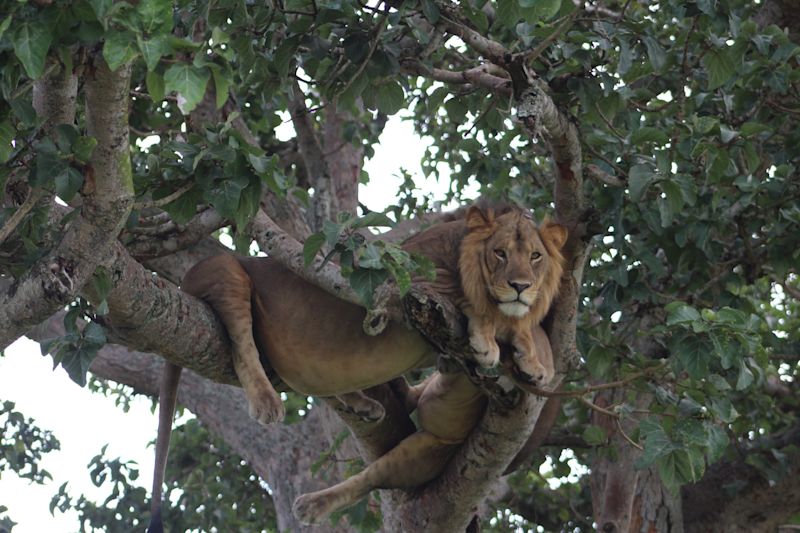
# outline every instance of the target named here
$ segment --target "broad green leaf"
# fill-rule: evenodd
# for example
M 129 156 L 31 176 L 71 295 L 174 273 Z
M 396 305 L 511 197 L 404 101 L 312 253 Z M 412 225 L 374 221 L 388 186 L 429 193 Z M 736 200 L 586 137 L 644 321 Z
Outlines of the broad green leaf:
M 377 86 L 376 101 L 378 110 L 388 115 L 393 115 L 403 108 L 405 101 L 405 95 L 402 86 L 398 83 L 394 81 L 390 81 Z
M 648 186 L 654 181 L 656 177 L 651 168 L 646 165 L 635 165 L 630 168 L 629 173 L 628 187 L 630 192 L 631 201 L 637 202 L 641 200 Z
M 92 347 L 97 348 L 101 347 L 106 344 L 107 338 L 103 327 L 96 322 L 90 322 L 84 329 L 82 335 L 83 337 Z
M 736 70 L 736 66 L 726 51 L 720 51 L 711 49 L 703 57 L 701 61 L 708 75 L 707 90 L 711 91 L 723 85 L 733 76 Z
M 154 71 L 163 55 L 169 54 L 170 50 L 166 36 L 161 35 L 145 40 L 141 35 L 137 35 L 137 43 L 147 67 L 148 71 Z
M 204 194 L 205 197 L 223 217 L 234 219 L 237 214 L 237 210 L 242 192 L 247 183 L 237 179 L 226 179 Z
M 103 56 L 111 70 L 115 71 L 121 66 L 132 60 L 138 53 L 136 46 L 136 41 L 133 35 L 127 32 L 113 31 L 107 37 L 103 49 Z
M 32 186 L 47 186 L 53 183 L 56 177 L 66 170 L 68 164 L 55 151 L 43 150 L 40 148 L 46 143 L 42 142 L 37 146 L 36 169 L 36 173 L 29 180 Z
M 55 188 L 57 196 L 66 202 L 71 201 L 80 189 L 83 183 L 84 178 L 81 172 L 70 166 L 68 166 L 60 173 L 55 178 Z
M 643 38 L 643 41 L 647 50 L 647 54 L 654 71 L 660 71 L 666 63 L 666 52 L 657 40 L 648 36 Z
M 78 161 L 84 164 L 88 162 L 97 144 L 97 140 L 93 137 L 81 136 L 76 139 L 71 148 L 73 154 Z
M 191 112 L 203 98 L 210 75 L 209 70 L 204 67 L 199 68 L 189 64 L 184 63 L 171 66 L 165 73 L 164 78 L 166 92 L 177 92 L 179 96 L 178 105 L 182 113 L 185 115 Z
M 498 0 L 497 5 L 497 22 L 502 25 L 508 28 L 514 28 L 521 16 L 520 6 L 518 0 Z
M 691 379 L 698 380 L 705 378 L 708 374 L 712 355 L 712 347 L 708 341 L 703 337 L 694 333 L 686 333 L 677 336 L 670 340 L 669 345 L 673 365 L 687 372 Z
M 232 76 L 223 72 L 221 68 L 212 68 L 211 69 L 214 81 L 216 104 L 217 109 L 221 109 L 228 100 L 230 84 Z
M 395 224 L 388 216 L 383 213 L 377 212 L 371 212 L 357 219 L 353 219 L 351 226 L 355 228 L 374 227 L 393 227 Z
M 88 0 L 96 16 L 98 21 L 102 23 L 104 28 L 106 27 L 105 19 L 113 3 L 113 0 Z
M 6 17 L 0 24 L 0 38 L 2 38 L 4 34 L 10 26 L 12 21 L 12 15 L 8 14 Z
M 524 10 L 522 13 L 525 20 L 530 23 L 546 21 L 555 16 L 560 11 L 562 0 L 519 0 L 519 5 Z
M 15 54 L 22 64 L 29 78 L 34 79 L 38 79 L 43 72 L 47 53 L 51 43 L 53 34 L 47 26 L 40 22 L 24 22 L 17 27 L 10 37 L 14 50 Z
M 7 162 L 13 152 L 12 141 L 15 136 L 16 131 L 9 119 L 4 121 L 0 122 L 0 164 Z
M 164 98 L 166 93 L 164 79 L 160 74 L 154 71 L 148 71 L 146 75 L 146 83 L 148 92 L 155 103 L 161 102 Z
M 582 434 L 582 439 L 590 446 L 600 446 L 606 443 L 608 439 L 605 431 L 600 427 L 596 425 L 587 425 Z
M 660 146 L 665 144 L 670 140 L 666 132 L 659 128 L 651 127 L 643 127 L 633 132 L 630 137 L 631 144 L 638 145 L 650 142 Z
M 740 390 L 739 391 L 747 389 L 754 381 L 754 375 L 748 366 L 745 360 L 741 359 L 739 363 L 739 373 L 736 385 L 736 390 Z
M 309 236 L 304 242 L 303 251 L 304 263 L 306 267 L 310 266 L 313 262 L 317 254 L 325 242 L 325 238 L 324 234 L 318 232 Z
M 142 29 L 147 33 L 167 33 L 171 31 L 173 26 L 173 13 L 172 15 L 173 4 L 172 0 L 140 0 L 136 9 L 140 17 L 142 25 Z
M 373 302 L 373 296 L 374 292 L 387 278 L 387 270 L 365 269 L 360 268 L 353 271 L 349 279 L 351 286 L 360 299 L 366 306 L 371 307 Z
M 728 436 L 724 429 L 716 425 L 706 422 L 707 432 L 707 454 L 709 463 L 713 463 L 722 458 L 728 446 L 730 441 Z
M 367 243 L 367 245 L 359 250 L 358 263 L 359 268 L 378 269 L 383 268 L 382 254 L 378 247 L 373 243 Z
M 440 16 L 439 8 L 433 0 L 421 0 L 420 2 L 424 16 L 431 24 L 435 24 L 439 20 Z

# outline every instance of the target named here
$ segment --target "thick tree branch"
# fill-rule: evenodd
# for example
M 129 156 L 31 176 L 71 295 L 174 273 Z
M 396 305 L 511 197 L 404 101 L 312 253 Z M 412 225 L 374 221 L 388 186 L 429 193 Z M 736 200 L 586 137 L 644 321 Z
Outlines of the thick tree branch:
M 465 21 L 461 20 L 461 14 L 459 8 L 449 2 L 437 2 L 442 14 L 442 25 L 448 33 L 458 36 L 466 44 L 490 61 L 498 65 L 504 65 L 505 61 L 504 57 L 508 53 L 506 49 L 503 45 L 484 36 L 475 30 L 469 27 Z
M 405 59 L 402 64 L 403 73 L 424 77 L 445 83 L 462 85 L 467 84 L 477 87 L 481 87 L 499 96 L 510 96 L 512 92 L 511 81 L 506 77 L 503 70 L 489 63 L 461 71 L 453 71 L 429 67 L 416 59 Z
M 56 249 L 34 265 L 29 272 L 0 299 L 0 349 L 7 346 L 31 327 L 53 314 L 59 308 L 67 304 L 90 278 L 111 244 L 115 241 L 131 207 L 133 194 L 128 139 L 128 94 L 130 78 L 130 65 L 125 65 L 112 73 L 98 56 L 95 70 L 86 82 L 87 106 L 87 133 L 98 141 L 90 160 L 83 189 L 84 202 L 79 217 L 70 224 L 63 239 Z
M 206 238 L 212 233 L 230 223 L 213 208 L 208 208 L 197 214 L 185 224 L 177 224 L 170 221 L 158 228 L 158 234 L 152 236 L 148 235 L 136 235 L 135 231 L 127 232 L 134 237 L 126 243 L 126 249 L 138 260 L 146 260 L 164 256 L 189 247 Z
M 800 425 L 796 425 L 779 435 L 768 437 L 751 449 L 749 453 L 770 453 L 773 448 L 786 453 L 785 461 L 788 467 L 777 480 L 769 481 L 763 473 L 743 460 L 733 461 L 722 461 L 711 466 L 700 482 L 682 487 L 683 511 L 687 533 L 702 532 L 745 532 L 758 531 L 769 532 L 778 530 L 778 526 L 787 522 L 800 508 L 800 455 L 795 448 L 800 439 Z

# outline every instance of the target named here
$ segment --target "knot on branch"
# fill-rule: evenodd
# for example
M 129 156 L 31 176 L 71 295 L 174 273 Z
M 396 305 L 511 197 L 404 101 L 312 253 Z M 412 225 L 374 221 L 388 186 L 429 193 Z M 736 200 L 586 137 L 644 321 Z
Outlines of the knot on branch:
M 517 117 L 533 135 L 540 135 L 542 131 L 542 124 L 539 118 L 543 112 L 545 95 L 542 90 L 534 86 L 530 86 L 522 91 L 517 101 Z

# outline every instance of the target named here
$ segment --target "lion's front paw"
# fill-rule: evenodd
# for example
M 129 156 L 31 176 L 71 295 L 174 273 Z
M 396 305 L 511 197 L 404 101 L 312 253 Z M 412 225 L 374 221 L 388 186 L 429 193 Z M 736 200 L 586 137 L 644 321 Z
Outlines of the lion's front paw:
M 332 497 L 318 492 L 300 495 L 293 504 L 292 511 L 297 520 L 305 525 L 313 525 L 320 524 L 327 516 L 332 511 L 329 508 L 332 501 Z
M 538 358 L 532 355 L 523 355 L 515 351 L 515 358 L 516 366 L 523 379 L 528 382 L 537 386 L 542 386 L 548 384 L 554 376 L 554 372 L 543 365 L 539 362 Z
M 264 390 L 256 394 L 248 395 L 249 415 L 259 423 L 263 425 L 282 421 L 285 415 L 285 410 L 281 399 L 277 392 L 273 390 Z
M 489 368 L 496 366 L 499 362 L 500 358 L 500 349 L 497 343 L 494 339 L 483 337 L 479 335 L 470 336 L 470 344 L 475 352 L 474 357 L 477 363 L 482 367 Z

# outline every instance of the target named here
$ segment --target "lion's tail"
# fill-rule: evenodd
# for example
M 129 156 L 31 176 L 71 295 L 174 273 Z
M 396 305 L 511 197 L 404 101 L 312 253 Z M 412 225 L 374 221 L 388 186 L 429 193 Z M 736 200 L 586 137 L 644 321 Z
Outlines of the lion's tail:
M 174 414 L 176 406 L 178 387 L 182 368 L 167 361 L 164 367 L 159 394 L 159 412 L 152 494 L 151 507 L 151 518 L 147 533 L 163 533 L 162 510 L 163 487 Z

